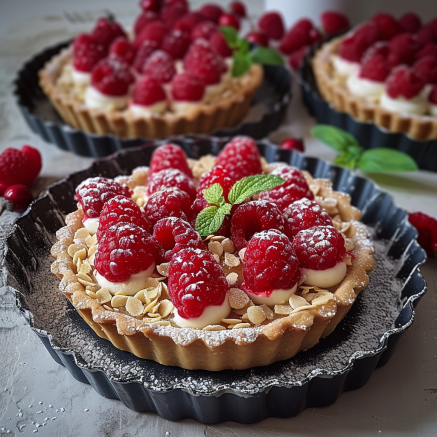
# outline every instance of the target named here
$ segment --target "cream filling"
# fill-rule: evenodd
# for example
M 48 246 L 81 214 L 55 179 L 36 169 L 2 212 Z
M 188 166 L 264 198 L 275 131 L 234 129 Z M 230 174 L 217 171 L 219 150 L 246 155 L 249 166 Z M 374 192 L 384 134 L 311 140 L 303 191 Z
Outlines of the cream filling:
M 129 98 L 128 94 L 124 96 L 109 96 L 102 93 L 92 86 L 89 86 L 86 91 L 85 96 L 85 105 L 91 108 L 110 109 L 121 109 L 126 107 Z
M 151 117 L 155 115 L 159 115 L 164 113 L 167 109 L 168 105 L 167 101 L 161 101 L 163 102 L 158 102 L 149 106 L 141 105 L 133 103 L 129 103 L 129 111 L 133 116 L 138 117 Z
M 91 77 L 91 73 L 89 72 L 84 72 L 77 70 L 73 67 L 72 67 L 71 71 L 71 75 L 73 83 L 76 85 L 88 85 L 90 82 Z
M 88 231 L 91 235 L 94 235 L 97 231 L 99 224 L 99 218 L 88 218 L 84 221 L 83 222 L 84 226 Z
M 378 82 L 374 81 L 364 78 L 360 78 L 357 71 L 348 77 L 346 84 L 349 91 L 354 95 L 360 97 L 366 98 L 377 101 L 383 93 L 385 89 L 385 85 L 384 82 Z
M 178 312 L 176 308 L 174 310 L 174 322 L 181 327 L 186 328 L 190 328 L 201 329 L 208 325 L 219 324 L 222 319 L 226 318 L 229 314 L 231 310 L 230 303 L 229 305 L 228 295 L 226 295 L 224 301 L 221 305 L 217 306 L 210 306 L 206 307 L 201 315 L 197 318 L 184 318 L 179 316 Z
M 431 115 L 437 117 L 437 104 L 430 104 L 429 107 L 429 111 Z
M 347 61 L 349 60 L 344 59 L 337 55 L 333 55 L 332 58 L 333 65 L 335 70 L 338 75 L 343 76 L 349 76 L 358 71 L 360 64 L 355 62 Z
M 391 98 L 385 91 L 381 97 L 380 104 L 382 108 L 398 113 L 404 114 L 415 114 L 422 115 L 426 113 L 427 109 L 427 103 L 422 93 L 409 100 L 399 97 L 395 99 Z
M 271 292 L 271 294 L 267 296 L 265 293 L 258 293 L 258 294 L 245 290 L 247 294 L 255 304 L 260 305 L 265 304 L 269 306 L 272 306 L 287 303 L 291 295 L 295 294 L 297 287 L 297 282 L 291 289 L 276 289 Z
M 95 269 L 95 277 L 98 283 L 102 288 L 106 287 L 112 295 L 122 291 L 128 295 L 134 295 L 145 287 L 145 280 L 150 277 L 153 273 L 155 268 L 155 263 L 152 263 L 147 270 L 140 272 L 136 274 L 132 274 L 127 281 L 119 282 L 112 282 L 108 280 Z
M 317 270 L 306 268 L 302 268 L 302 274 L 306 276 L 305 280 L 302 284 L 312 286 L 317 286 L 321 288 L 328 288 L 333 286 L 337 284 L 342 281 L 346 274 L 347 270 L 347 266 L 345 261 L 336 264 L 334 267 L 323 270 Z
M 172 107 L 173 112 L 189 114 L 190 113 L 198 107 L 198 105 L 202 104 L 203 100 L 197 102 L 181 101 L 173 101 L 171 105 Z

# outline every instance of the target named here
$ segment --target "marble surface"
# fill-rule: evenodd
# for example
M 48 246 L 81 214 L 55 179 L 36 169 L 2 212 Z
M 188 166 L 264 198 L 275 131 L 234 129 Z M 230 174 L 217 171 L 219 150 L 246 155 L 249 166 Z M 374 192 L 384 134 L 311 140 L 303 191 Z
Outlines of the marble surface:
M 13 301 L 0 279 L 0 436 L 84 436 L 88 435 L 127 437 L 140 435 L 155 436 L 205 436 L 209 437 L 292 436 L 417 436 L 429 437 L 437 435 L 437 259 L 431 259 L 421 269 L 430 287 L 417 309 L 417 319 L 402 337 L 387 365 L 375 371 L 368 383 L 361 389 L 343 394 L 335 404 L 326 408 L 312 408 L 291 419 L 268 419 L 258 424 L 248 426 L 232 423 L 205 426 L 194 421 L 169 422 L 152 413 L 140 414 L 129 410 L 118 401 L 101 398 L 90 386 L 79 383 L 65 369 L 54 362 L 40 341 L 14 309 Z M 70 173 L 88 167 L 93 160 L 66 153 L 43 141 L 28 129 L 12 97 L 12 81 L 20 65 L 33 54 L 47 46 L 90 28 L 95 18 L 109 9 L 127 26 L 137 11 L 137 1 L 122 2 L 111 0 L 91 4 L 85 0 L 67 1 L 41 0 L 37 2 L 0 0 L 0 151 L 27 143 L 38 147 L 43 156 L 44 164 L 41 176 L 32 189 L 36 192 L 50 182 Z M 409 211 L 423 211 L 437 218 L 437 173 L 421 171 L 413 174 L 367 175 L 394 197 L 395 203 Z M 278 142 L 290 135 L 306 138 L 308 155 L 330 160 L 335 156 L 332 151 L 310 137 L 309 131 L 315 122 L 306 114 L 297 89 L 285 125 L 269 137 Z M 2 216 L 0 224 L 0 250 L 14 215 L 6 211 Z M 249 1 L 255 16 L 262 11 L 262 1 Z M 195 6 L 201 2 L 190 2 Z

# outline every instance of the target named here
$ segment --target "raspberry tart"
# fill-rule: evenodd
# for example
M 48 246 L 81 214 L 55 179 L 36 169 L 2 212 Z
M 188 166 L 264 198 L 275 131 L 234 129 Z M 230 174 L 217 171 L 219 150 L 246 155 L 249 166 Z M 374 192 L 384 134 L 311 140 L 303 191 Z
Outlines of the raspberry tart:
M 333 331 L 351 307 L 358 294 L 368 283 L 368 274 L 373 268 L 373 249 L 367 229 L 360 221 L 360 212 L 350 204 L 350 195 L 333 191 L 330 181 L 312 178 L 310 174 L 282 163 L 268 164 L 259 154 L 255 142 L 247 137 L 237 137 L 230 141 L 217 157 L 205 156 L 197 160 L 187 159 L 182 149 L 171 143 L 155 149 L 149 166 L 139 166 L 129 175 L 121 175 L 112 180 L 99 177 L 85 180 L 76 190 L 78 209 L 66 217 L 66 225 L 57 232 L 57 241 L 52 249 L 53 257 L 52 271 L 60 280 L 60 289 L 99 336 L 110 341 L 118 348 L 165 365 L 207 370 L 246 369 L 290 358 L 300 351 L 310 348 Z M 160 179 L 157 190 L 149 188 L 163 171 L 173 176 Z M 240 168 L 234 166 L 236 155 L 240 160 Z M 287 194 L 282 197 L 276 194 L 281 189 Z M 170 159 L 160 160 L 165 151 Z

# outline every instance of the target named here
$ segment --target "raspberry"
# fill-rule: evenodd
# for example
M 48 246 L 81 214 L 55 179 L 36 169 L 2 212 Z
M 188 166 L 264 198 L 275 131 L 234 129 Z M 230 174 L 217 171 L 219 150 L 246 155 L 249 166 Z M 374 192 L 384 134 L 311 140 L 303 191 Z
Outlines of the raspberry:
M 267 230 L 255 234 L 250 241 L 244 256 L 243 271 L 244 281 L 241 288 L 254 293 L 265 293 L 268 297 L 273 290 L 281 289 L 286 290 L 291 289 L 298 281 L 300 277 L 300 272 L 299 263 L 294 251 L 292 244 L 285 234 L 275 229 Z
M 223 9 L 219 6 L 221 5 L 213 4 L 209 3 L 204 5 L 200 8 L 200 13 L 207 19 L 217 24 L 221 15 L 223 14 Z
M 168 217 L 158 221 L 155 226 L 153 232 L 154 239 L 159 243 L 159 249 L 163 262 L 170 262 L 174 255 L 180 251 L 188 248 L 205 250 L 205 247 L 198 232 L 195 231 L 187 221 L 174 217 Z
M 167 34 L 167 30 L 164 24 L 158 21 L 154 21 L 144 26 L 139 34 L 136 38 L 134 42 L 135 47 L 139 47 L 145 40 L 155 43 L 157 47 L 160 47 L 163 41 L 166 34 Z
M 153 240 L 149 233 L 135 224 L 126 222 L 119 222 L 105 230 L 98 242 L 98 248 L 95 258 L 95 269 L 110 282 L 122 282 L 128 280 L 132 275 L 146 270 L 155 262 L 157 255 Z
M 394 99 L 400 96 L 404 97 L 406 99 L 410 99 L 416 96 L 421 92 L 425 85 L 422 79 L 412 70 L 405 66 L 399 66 L 393 69 L 386 82 L 386 91 L 389 96 Z
M 437 35 L 435 35 L 433 30 L 429 27 L 425 26 L 426 27 L 422 27 L 417 33 L 416 36 L 416 40 L 419 46 L 422 46 L 428 44 L 436 44 L 437 42 Z
M 10 186 L 18 184 L 29 185 L 36 179 L 40 172 L 42 165 L 41 157 L 40 153 L 37 149 L 27 145 L 24 145 L 21 150 L 13 148 L 6 148 L 0 155 L 0 184 L 4 185 L 5 189 Z
M 206 307 L 211 306 L 219 306 L 223 304 L 226 298 L 228 290 L 228 284 L 222 268 L 215 260 L 210 252 L 197 249 L 187 248 L 182 250 L 170 260 L 169 271 L 168 290 L 172 301 L 177 309 L 180 316 L 184 318 L 197 318 L 202 315 Z
M 280 146 L 282 149 L 291 150 L 296 150 L 300 152 L 304 152 L 304 145 L 303 140 L 291 137 L 286 139 L 282 142 Z
M 389 46 L 388 42 L 387 42 L 380 41 L 375 43 L 366 50 L 362 56 L 361 61 L 363 65 L 368 59 L 373 57 L 376 56 L 381 56 L 385 58 L 387 58 L 389 54 Z
M 372 81 L 379 82 L 384 82 L 390 73 L 391 69 L 389 63 L 385 57 L 381 55 L 375 55 L 372 57 L 366 57 L 365 63 L 363 62 L 359 73 L 359 77 L 367 79 Z
M 419 212 L 409 213 L 409 220 L 412 225 L 416 228 L 418 232 L 418 236 L 417 240 L 418 242 L 426 252 L 428 256 L 432 256 L 437 257 L 437 220 L 431 217 L 426 214 Z M 437 90 L 437 87 L 433 88 Z
M 190 36 L 192 41 L 197 40 L 195 39 L 202 38 L 208 40 L 212 34 L 218 31 L 217 26 L 212 21 L 204 20 L 197 24 L 196 25 L 192 30 Z
M 422 27 L 422 23 L 420 17 L 416 14 L 412 12 L 409 12 L 405 14 L 399 19 L 399 23 L 403 30 L 410 33 L 415 33 Z
M 166 52 L 175 59 L 182 59 L 186 53 L 190 44 L 190 37 L 187 32 L 175 29 L 173 29 L 168 32 L 164 38 L 161 49 Z
M 89 178 L 82 182 L 76 189 L 76 193 L 74 199 L 80 203 L 84 212 L 86 218 L 95 218 L 99 217 L 104 204 L 114 197 L 119 195 L 131 198 L 131 190 L 127 187 L 123 187 L 117 183 L 110 179 L 99 177 L 95 177 L 93 178 Z
M 327 10 L 322 13 L 320 18 L 322 26 L 325 31 L 327 35 L 333 35 L 337 33 L 344 32 L 350 28 L 350 23 L 348 17 L 340 12 Z
M 133 199 L 120 195 L 119 195 L 112 198 L 104 204 L 100 214 L 97 235 L 98 241 L 109 227 L 119 222 L 123 222 L 132 223 L 140 227 L 150 233 L 151 231 L 151 227 L 142 211 Z
M 240 22 L 239 18 L 235 15 L 230 13 L 223 13 L 219 18 L 218 22 L 219 26 L 226 26 L 231 27 L 238 31 L 240 30 Z
M 190 217 L 191 207 L 191 200 L 187 193 L 175 187 L 167 188 L 156 192 L 149 198 L 145 208 L 145 216 L 152 227 L 161 219 L 169 217 L 177 217 L 186 220 Z
M 241 136 L 239 137 L 234 137 L 224 148 L 219 154 L 215 164 L 224 167 L 232 178 L 237 181 L 246 176 L 257 174 L 261 174 L 262 170 L 259 153 L 256 144 L 252 138 Z
M 261 201 L 251 201 L 238 206 L 232 217 L 231 226 L 231 238 L 237 251 L 247 246 L 250 240 L 255 233 L 272 229 L 276 229 L 280 231 L 284 231 L 284 217 L 278 208 L 273 202 Z
M 197 24 L 205 19 L 205 18 L 200 12 L 196 12 L 194 11 L 189 13 L 188 13 L 181 18 L 175 23 L 174 28 L 185 31 L 189 33 L 191 33 L 191 31 L 194 27 Z
M 279 209 L 283 211 L 284 209 L 295 201 L 304 198 L 313 200 L 314 196 L 301 172 L 296 168 L 284 165 L 276 168 L 271 174 L 277 175 L 285 179 L 285 182 L 281 185 L 272 189 L 271 191 L 261 193 L 259 197 L 260 199 L 270 201 L 277 205 Z
M 107 51 L 105 47 L 97 43 L 90 35 L 86 34 L 79 34 L 75 39 L 73 43 L 73 65 L 76 70 L 83 72 L 90 72 L 97 63 L 106 56 Z
M 229 4 L 229 7 L 233 13 L 240 17 L 244 18 L 247 16 L 246 7 L 244 3 L 239 1 L 234 1 Z
M 209 40 L 211 47 L 220 55 L 225 58 L 230 57 L 234 54 L 232 50 L 229 46 L 226 40 L 221 32 L 216 32 L 211 35 L 211 36 Z
M 159 21 L 159 17 L 158 14 L 152 11 L 143 11 L 136 19 L 134 25 L 134 32 L 135 40 L 141 32 L 144 27 L 150 23 Z
M 193 102 L 197 102 L 202 100 L 205 92 L 205 86 L 202 80 L 198 78 L 193 74 L 189 72 L 182 72 L 175 75 L 172 81 L 172 85 L 171 92 L 174 100 L 177 101 Z
M 428 99 L 431 104 L 437 105 L 437 85 L 435 85 L 432 89 L 428 97 Z
M 259 19 L 258 22 L 258 28 L 266 34 L 268 35 L 268 37 L 274 40 L 279 40 L 283 37 L 284 33 L 284 24 L 283 19 L 280 13 L 273 11 L 264 13 Z
M 107 58 L 102 60 L 93 68 L 91 76 L 91 85 L 103 94 L 111 96 L 123 96 L 127 94 L 130 86 L 134 81 L 134 77 L 130 71 L 130 67 L 127 63 L 112 59 Z
M 372 17 L 371 21 L 376 24 L 381 35 L 381 39 L 386 40 L 391 40 L 395 36 L 401 33 L 403 30 L 401 26 L 397 20 L 391 15 L 386 13 L 380 13 Z
M 15 184 L 8 187 L 5 190 L 3 194 L 5 200 L 11 202 L 14 210 L 19 211 L 24 211 L 33 200 L 33 196 L 28 187 L 22 184 Z
M 153 152 L 149 168 L 149 175 L 160 171 L 164 169 L 171 169 L 169 168 L 177 169 L 186 174 L 189 178 L 193 178 L 193 175 L 187 161 L 187 157 L 183 149 L 179 146 L 175 144 L 168 143 L 159 147 Z
M 269 40 L 268 36 L 264 32 L 258 31 L 250 31 L 246 36 L 246 40 L 250 42 L 261 46 L 268 47 L 269 45 Z
M 344 244 L 344 239 L 341 233 L 332 226 L 316 226 L 311 228 L 300 231 L 296 236 L 292 244 L 300 264 L 302 267 L 315 270 L 323 270 L 334 267 L 338 263 L 343 261 L 346 254 L 346 250 Z
M 203 190 L 206 189 L 214 184 L 219 183 L 223 189 L 223 195 L 228 202 L 228 195 L 236 181 L 231 177 L 226 169 L 219 165 L 216 165 L 210 172 L 205 174 L 200 178 L 198 190 L 198 197 L 203 197 Z
M 320 206 L 316 201 L 304 198 L 296 201 L 291 204 L 284 210 L 285 224 L 285 234 L 291 239 L 293 239 L 299 231 L 310 228 L 314 226 L 332 226 L 332 221 L 327 211 Z
M 142 72 L 148 57 L 158 48 L 157 42 L 145 40 L 141 44 L 137 50 L 133 63 L 133 67 L 138 73 Z
M 405 33 L 398 35 L 391 39 L 389 43 L 389 54 L 388 61 L 391 66 L 395 66 L 400 64 L 404 64 L 411 65 L 414 61 L 418 48 L 415 38 L 414 39 L 412 35 Z
M 122 28 L 119 23 L 107 18 L 103 17 L 98 19 L 94 28 L 91 33 L 92 38 L 97 44 L 101 44 L 104 48 L 109 48 L 110 44 L 118 37 L 122 37 L 127 38 L 127 36 Z
M 424 45 L 422 49 L 420 49 L 416 55 L 416 60 L 420 59 L 420 58 L 429 56 L 435 58 L 437 58 L 437 45 L 435 44 L 429 43 Z
M 414 64 L 413 69 L 414 73 L 418 76 L 427 84 L 437 84 L 437 59 L 428 56 L 420 59 Z
M 141 0 L 140 5 L 144 11 L 152 11 L 159 12 L 161 8 L 162 4 L 162 1 L 160 0 Z
M 306 46 L 311 43 L 311 39 L 309 34 L 306 34 L 293 28 L 285 34 L 281 41 L 279 48 L 282 53 L 286 54 L 290 54 L 295 52 Z
M 288 61 L 289 66 L 294 70 L 298 70 L 300 68 L 303 59 L 308 52 L 308 46 L 304 46 L 294 52 L 289 56 Z
M 187 193 L 192 201 L 194 201 L 197 192 L 193 180 L 184 173 L 178 169 L 168 168 L 152 174 L 149 178 L 147 189 L 147 195 L 150 196 L 154 193 L 163 189 L 172 187 L 176 187 L 183 191 Z
M 170 55 L 166 52 L 161 50 L 157 50 L 150 55 L 147 59 L 142 71 L 142 73 L 158 81 L 163 84 L 169 83 L 173 77 L 176 73 L 174 62 Z
M 381 39 L 378 27 L 372 22 L 368 22 L 357 29 L 351 36 L 343 39 L 339 47 L 339 56 L 352 62 L 360 62 L 360 60 L 365 51 L 374 44 Z
M 202 210 L 209 206 L 208 202 L 202 197 L 196 198 L 191 207 L 190 222 L 191 226 L 195 229 L 197 216 Z M 231 216 L 227 214 L 224 218 L 223 222 L 219 229 L 213 235 L 229 237 L 231 234 Z
M 184 16 L 188 11 L 188 6 L 182 2 L 174 4 L 166 5 L 161 12 L 161 19 L 167 27 L 172 28 L 178 20 Z
M 131 102 L 138 105 L 146 106 L 150 106 L 156 103 L 166 101 L 167 96 L 163 87 L 160 82 L 154 79 L 147 76 L 143 76 L 136 82 L 132 93 Z
M 133 63 L 135 56 L 135 50 L 133 46 L 126 38 L 122 37 L 117 37 L 111 44 L 109 51 L 110 56 L 125 62 L 129 64 Z

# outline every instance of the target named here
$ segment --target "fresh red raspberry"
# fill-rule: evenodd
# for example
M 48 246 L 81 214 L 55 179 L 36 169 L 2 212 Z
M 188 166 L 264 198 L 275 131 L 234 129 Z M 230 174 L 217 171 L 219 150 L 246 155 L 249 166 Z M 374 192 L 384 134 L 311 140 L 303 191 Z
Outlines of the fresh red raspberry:
M 333 35 L 347 30 L 350 28 L 350 24 L 349 20 L 347 16 L 340 12 L 336 11 L 327 10 L 322 13 L 320 18 L 322 26 L 325 31 L 327 35 Z
M 84 181 L 77 187 L 74 199 L 80 203 L 84 212 L 86 218 L 95 218 L 99 217 L 104 204 L 114 197 L 119 195 L 131 198 L 131 190 L 127 187 L 123 187 L 111 179 L 100 177 L 95 177 L 93 178 L 89 178 Z
M 292 240 L 299 231 L 316 226 L 333 226 L 332 221 L 327 211 L 320 206 L 316 201 L 304 198 L 294 202 L 287 207 L 285 209 L 283 213 L 285 218 L 285 234 Z
M 412 70 L 406 66 L 401 65 L 393 69 L 386 82 L 386 91 L 389 96 L 394 99 L 401 96 L 406 99 L 410 99 L 416 96 L 421 92 L 425 85 L 424 81 Z
M 24 211 L 29 205 L 33 201 L 33 196 L 29 189 L 26 185 L 20 184 L 15 184 L 6 188 L 3 194 L 5 200 L 11 202 L 14 210 L 19 211 Z
M 134 200 L 128 197 L 119 195 L 112 198 L 104 204 L 100 214 L 97 235 L 98 241 L 109 227 L 119 222 L 123 222 L 132 223 L 140 227 L 150 233 L 151 231 L 151 227 L 144 214 Z
M 229 173 L 230 177 L 237 181 L 244 177 L 262 173 L 262 169 L 258 149 L 254 140 L 248 137 L 241 136 L 239 137 L 234 137 L 224 148 L 219 154 L 216 161 L 216 165 L 222 166 Z
M 140 227 L 132 223 L 124 222 L 119 222 L 109 227 L 103 234 L 98 241 L 98 249 L 96 253 L 94 265 L 99 274 L 105 277 L 109 282 L 122 282 L 128 280 L 132 274 L 139 273 L 148 269 L 152 264 L 156 262 L 157 254 L 151 235 L 146 231 Z
M 284 231 L 284 217 L 278 208 L 274 203 L 260 200 L 258 201 L 251 201 L 243 204 L 237 207 L 232 217 L 231 224 L 231 238 L 237 251 L 247 246 L 250 240 L 255 233 L 272 229 L 276 229 L 282 232 Z
M 126 38 L 122 37 L 117 37 L 111 44 L 109 49 L 109 53 L 112 58 L 119 59 L 129 64 L 132 64 L 134 60 L 136 52 L 133 46 Z
M 187 7 L 180 3 L 177 4 L 171 5 L 164 7 L 161 13 L 161 20 L 167 27 L 172 28 L 179 19 L 186 15 L 188 11 Z
M 423 46 L 427 44 L 436 44 L 437 42 L 437 36 L 431 28 L 427 26 L 420 28 L 416 35 L 416 40 L 418 44 L 418 46 Z
M 162 262 L 170 262 L 174 255 L 183 249 L 191 248 L 204 250 L 205 246 L 198 232 L 195 231 L 188 222 L 180 218 L 174 217 L 168 217 L 158 221 L 155 226 L 153 232 L 154 239 L 158 242 L 158 250 L 161 256 Z
M 261 31 L 250 31 L 246 36 L 246 40 L 250 42 L 261 46 L 268 47 L 269 45 L 269 40 L 268 35 Z
M 419 16 L 413 12 L 409 12 L 405 14 L 399 19 L 399 23 L 403 30 L 410 33 L 416 33 L 422 26 L 422 22 Z
M 310 19 L 306 18 L 302 18 L 293 24 L 293 26 L 289 30 L 293 29 L 299 32 L 306 33 L 304 34 L 309 34 L 312 29 L 314 28 L 314 24 L 313 23 Z
M 187 32 L 175 29 L 173 29 L 168 32 L 164 38 L 161 49 L 169 54 L 174 59 L 182 59 L 185 55 L 187 51 L 190 44 L 190 37 Z
M 274 40 L 279 40 L 283 37 L 284 33 L 284 24 L 282 16 L 279 12 L 274 11 L 265 12 L 258 20 L 258 28 L 266 34 L 268 35 L 268 37 Z
M 73 64 L 74 68 L 78 71 L 85 72 L 91 72 L 92 68 L 102 59 L 106 56 L 107 52 L 106 48 L 100 44 L 93 40 L 93 38 L 88 34 L 79 34 L 75 39 L 73 43 Z
M 132 94 L 131 99 L 131 103 L 138 105 L 146 106 L 150 106 L 159 102 L 166 102 L 167 96 L 163 87 L 160 82 L 154 79 L 147 76 L 142 76 L 135 84 Z
M 145 26 L 153 22 L 155 22 L 159 21 L 159 15 L 156 13 L 152 11 L 143 11 L 136 19 L 134 25 L 134 35 L 136 39 L 140 33 Z
M 296 150 L 300 152 L 304 152 L 305 148 L 304 149 L 304 144 L 302 139 L 299 139 L 290 137 L 286 139 L 282 142 L 280 146 L 282 149 L 291 150 Z
M 149 167 L 149 175 L 160 171 L 164 169 L 171 169 L 169 168 L 177 169 L 186 174 L 189 178 L 193 179 L 193 175 L 187 161 L 187 157 L 183 149 L 179 146 L 175 144 L 168 143 L 159 147 L 153 152 Z
M 154 193 L 163 189 L 172 187 L 176 187 L 183 191 L 187 192 L 192 202 L 195 199 L 197 191 L 195 186 L 193 180 L 184 173 L 178 169 L 171 168 L 167 168 L 155 173 L 151 174 L 148 181 L 147 192 L 148 196 L 150 196 Z
M 359 73 L 359 77 L 372 81 L 379 82 L 384 82 L 390 73 L 391 69 L 387 58 L 381 55 L 376 55 L 372 57 L 366 57 L 366 61 L 362 63 L 362 65 Z
M 311 39 L 310 35 L 302 32 L 293 28 L 285 34 L 281 41 L 279 48 L 281 52 L 288 55 L 294 53 L 299 50 L 308 45 L 311 44 Z
M 269 296 L 273 290 L 281 289 L 286 290 L 291 289 L 300 280 L 300 270 L 299 263 L 294 251 L 292 244 L 286 235 L 275 229 L 255 233 L 248 245 L 244 256 L 243 271 L 244 281 L 241 288 L 256 294 L 261 293 Z
M 437 105 L 437 85 L 435 85 L 432 89 L 428 97 L 429 102 L 434 105 Z
M 246 7 L 244 3 L 239 1 L 234 1 L 229 4 L 229 6 L 230 10 L 235 14 L 240 17 L 244 19 L 247 15 Z
M 154 21 L 144 26 L 139 34 L 136 38 L 134 42 L 135 47 L 139 48 L 144 41 L 150 41 L 156 44 L 157 47 L 160 47 L 168 30 L 164 24 L 158 21 Z
M 271 174 L 277 175 L 286 180 L 285 182 L 279 186 L 274 188 L 270 191 L 261 193 L 259 197 L 260 199 L 270 201 L 277 205 L 280 210 L 282 211 L 288 206 L 297 200 L 305 198 L 313 200 L 314 196 L 301 172 L 296 168 L 284 165 L 276 168 Z
M 226 40 L 221 32 L 215 32 L 210 36 L 209 41 L 212 48 L 220 55 L 225 58 L 230 57 L 234 54 L 232 50 L 229 46 Z
M 223 195 L 227 202 L 228 200 L 228 195 L 234 184 L 235 184 L 236 180 L 232 178 L 227 170 L 220 165 L 216 165 L 210 172 L 205 174 L 200 178 L 198 190 L 198 197 L 203 197 L 203 190 L 208 188 L 214 184 L 219 183 L 223 189 Z
M 381 39 L 386 40 L 391 40 L 395 36 L 402 33 L 403 29 L 397 20 L 391 15 L 387 13 L 380 13 L 372 17 L 371 21 L 376 24 L 380 32 Z
M 416 60 L 420 59 L 421 58 L 431 56 L 429 57 L 437 58 L 437 44 L 429 43 L 427 44 L 426 44 L 417 52 L 416 56 Z
M 135 79 L 132 73 L 131 73 L 129 64 L 108 58 L 105 58 L 98 63 L 93 69 L 91 75 L 91 85 L 104 95 L 113 96 L 123 96 L 128 94 L 129 88 Z
M 6 188 L 12 185 L 20 184 L 29 185 L 35 180 L 41 171 L 42 163 L 40 152 L 35 148 L 25 144 L 21 149 L 7 148 L 0 154 L 0 184 L 4 185 Z
M 202 80 L 198 78 L 195 74 L 188 72 L 182 72 L 175 75 L 172 81 L 172 86 L 171 90 L 172 96 L 175 101 L 186 102 L 197 102 L 202 100 L 205 92 L 205 85 Z
M 409 213 L 409 220 L 412 225 L 416 228 L 418 232 L 418 236 L 417 240 L 418 242 L 430 257 L 437 257 L 437 220 L 431 217 L 426 214 L 419 212 Z M 433 88 L 437 90 L 437 87 Z
M 145 208 L 145 214 L 149 223 L 152 227 L 161 219 L 169 217 L 177 217 L 186 220 L 190 217 L 191 209 L 191 200 L 187 193 L 175 187 L 167 188 L 156 192 L 149 198 Z
M 199 213 L 204 209 L 210 205 L 208 203 L 205 198 L 201 197 L 197 197 L 191 206 L 190 221 L 191 226 L 195 229 L 196 227 L 196 220 Z M 223 222 L 219 229 L 213 235 L 221 236 L 230 237 L 231 233 L 231 215 L 225 215 Z
M 363 64 L 369 59 L 375 56 L 381 56 L 385 58 L 387 58 L 389 54 L 390 50 L 389 49 L 389 43 L 385 41 L 380 41 L 375 43 L 366 50 L 362 56 L 361 61 L 362 65 Z
M 137 73 L 141 73 L 149 56 L 156 50 L 158 49 L 157 43 L 153 41 L 145 40 L 141 44 L 137 50 L 133 63 L 133 66 Z
M 346 253 L 343 236 L 339 231 L 332 226 L 316 226 L 311 228 L 300 231 L 296 236 L 292 244 L 300 264 L 302 267 L 315 270 L 325 270 L 333 267 L 338 263 L 344 260 Z
M 161 0 L 141 0 L 140 4 L 141 8 L 145 11 L 153 11 L 157 12 L 161 9 L 163 1 Z
M 223 14 L 223 10 L 220 5 L 216 4 L 208 3 L 209 4 L 204 4 L 200 9 L 200 13 L 207 19 L 212 21 L 217 24 L 221 15 Z
M 304 46 L 302 47 L 291 54 L 288 59 L 288 63 L 291 68 L 296 71 L 299 69 L 302 63 L 303 59 L 308 52 L 308 46 Z
M 239 18 L 235 15 L 230 13 L 223 13 L 219 18 L 218 25 L 220 26 L 224 26 L 231 27 L 238 31 L 240 30 L 240 22 Z
M 228 289 L 227 281 L 222 268 L 215 260 L 211 253 L 203 250 L 187 248 L 182 250 L 170 260 L 169 271 L 168 290 L 172 301 L 177 309 L 180 316 L 184 318 L 197 318 L 202 315 L 206 307 L 222 305 L 227 295 Z
M 175 23 L 174 28 L 180 30 L 186 31 L 190 34 L 192 29 L 196 26 L 195 25 L 204 20 L 206 18 L 199 12 L 194 11 L 188 13 L 182 17 Z
M 311 43 L 315 43 L 322 40 L 323 38 L 323 36 L 317 28 L 314 28 L 310 30 L 309 35 L 311 39 Z
M 150 55 L 147 60 L 143 68 L 142 73 L 158 81 L 163 84 L 169 83 L 172 79 L 176 72 L 174 61 L 170 55 L 166 52 L 161 50 L 157 50 Z
M 204 82 L 205 85 L 212 85 L 220 82 L 222 73 L 226 71 L 227 67 L 222 57 L 212 48 L 207 40 L 203 39 L 196 39 L 190 46 L 184 60 L 184 69 L 189 72 L 195 75 Z
M 413 71 L 427 84 L 437 84 L 437 59 L 433 57 L 429 57 L 424 57 L 420 59 L 415 63 L 413 67 Z
M 0 183 L 0 196 L 3 196 L 4 194 L 4 193 L 8 187 L 8 186 L 2 183 Z
M 109 48 L 110 45 L 116 38 L 121 36 L 127 38 L 126 34 L 120 25 L 120 24 L 115 21 L 105 17 L 103 17 L 98 19 L 94 28 L 91 33 L 91 36 L 96 43 L 100 44 L 106 48 Z
M 218 32 L 218 28 L 217 28 L 216 24 L 211 21 L 207 20 L 205 20 L 195 25 L 197 26 L 195 26 L 192 30 L 190 36 L 192 41 L 193 41 L 199 38 L 204 38 L 202 39 L 208 40 L 213 33 Z
M 373 22 L 369 22 L 359 27 L 351 36 L 350 36 L 341 41 L 339 48 L 339 56 L 352 62 L 360 62 L 361 58 L 366 50 L 381 39 L 378 27 Z
M 407 33 L 403 33 L 393 37 L 389 43 L 389 52 L 388 61 L 391 66 L 394 66 L 402 64 L 411 65 L 414 61 L 418 48 L 415 38 L 411 35 Z

